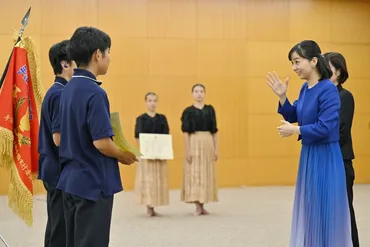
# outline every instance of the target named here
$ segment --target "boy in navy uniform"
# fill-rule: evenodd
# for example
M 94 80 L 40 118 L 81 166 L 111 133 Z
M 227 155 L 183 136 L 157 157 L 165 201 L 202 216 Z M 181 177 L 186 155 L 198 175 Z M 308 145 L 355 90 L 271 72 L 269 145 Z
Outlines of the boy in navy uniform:
M 106 74 L 110 61 L 111 38 L 101 30 L 91 27 L 80 27 L 74 33 L 70 40 L 68 51 L 70 56 L 76 63 L 78 67 L 63 93 L 60 100 L 61 122 L 60 160 L 63 169 L 57 187 L 63 191 L 63 201 L 67 231 L 67 247 L 108 247 L 114 194 L 121 191 L 122 187 L 118 162 L 129 165 L 137 161 L 134 154 L 118 150 L 112 140 L 113 133 L 110 121 L 110 107 L 106 92 L 98 85 L 102 84 L 97 80 L 97 76 Z
M 38 148 L 39 155 L 39 167 L 38 178 L 43 181 L 47 194 L 47 214 L 48 216 L 45 235 L 44 247 L 66 247 L 66 229 L 63 211 L 63 196 L 61 191 L 56 188 L 61 171 L 61 165 L 60 167 L 58 148 L 60 140 L 60 126 L 59 103 L 62 92 L 67 83 L 71 78 L 73 74 L 73 70 L 76 66 L 67 54 L 68 39 L 52 46 L 49 51 L 49 60 L 56 77 L 53 84 L 47 92 L 42 104 L 41 113 Z

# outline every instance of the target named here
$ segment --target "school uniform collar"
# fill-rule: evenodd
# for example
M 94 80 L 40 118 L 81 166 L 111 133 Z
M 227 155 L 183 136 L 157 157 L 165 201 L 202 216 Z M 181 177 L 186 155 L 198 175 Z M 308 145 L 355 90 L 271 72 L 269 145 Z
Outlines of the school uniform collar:
M 67 86 L 65 85 L 69 82 L 64 78 L 59 76 L 56 76 L 54 82 L 55 83 L 59 84 L 63 86 Z
M 94 75 L 89 71 L 84 69 L 80 69 L 76 68 L 75 70 L 74 68 L 74 73 L 72 77 L 73 78 L 85 78 L 89 79 L 93 81 L 98 85 L 100 86 L 102 83 L 102 82 L 97 80 L 95 76 L 96 75 Z

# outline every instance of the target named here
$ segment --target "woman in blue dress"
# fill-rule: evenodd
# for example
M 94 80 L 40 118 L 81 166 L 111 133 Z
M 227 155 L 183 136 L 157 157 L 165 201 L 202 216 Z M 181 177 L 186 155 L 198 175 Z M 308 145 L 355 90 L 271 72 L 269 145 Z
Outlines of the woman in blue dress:
M 322 55 L 320 47 L 315 41 L 306 40 L 294 46 L 290 51 L 288 57 L 292 64 L 293 71 L 302 79 L 306 81 L 302 87 L 298 99 L 292 105 L 286 95 L 289 78 L 282 82 L 275 72 L 267 74 L 267 83 L 279 98 L 278 113 L 285 117 L 282 124 L 277 130 L 282 138 L 297 134 L 302 144 L 296 187 L 291 232 L 290 247 L 352 247 L 350 219 L 347 196 L 345 174 L 341 151 L 339 146 L 340 100 L 337 88 L 329 79 L 332 75 L 330 67 Z M 298 122 L 298 126 L 291 124 Z

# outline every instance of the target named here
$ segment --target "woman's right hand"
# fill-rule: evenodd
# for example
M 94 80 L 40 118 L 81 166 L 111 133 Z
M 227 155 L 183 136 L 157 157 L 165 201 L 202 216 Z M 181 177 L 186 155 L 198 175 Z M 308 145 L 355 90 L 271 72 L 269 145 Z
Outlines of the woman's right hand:
M 286 78 L 284 83 L 282 82 L 276 73 L 277 72 L 268 72 L 267 78 L 268 80 L 266 83 L 270 86 L 274 93 L 280 98 L 284 97 L 286 94 L 288 86 L 289 81 L 289 77 Z

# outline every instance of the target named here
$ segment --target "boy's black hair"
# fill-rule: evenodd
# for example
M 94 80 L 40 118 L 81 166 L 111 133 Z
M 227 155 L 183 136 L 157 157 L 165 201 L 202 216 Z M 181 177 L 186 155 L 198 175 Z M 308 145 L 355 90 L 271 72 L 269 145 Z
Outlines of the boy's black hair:
M 111 40 L 109 36 L 104 32 L 96 28 L 92 27 L 80 27 L 75 30 L 73 35 L 70 40 L 70 44 L 68 48 L 68 53 L 71 59 L 75 61 L 78 67 L 82 67 L 89 65 L 93 55 L 98 49 L 102 52 L 104 57 L 104 52 L 111 47 Z
M 52 67 L 55 75 L 61 74 L 63 70 L 61 63 L 63 61 L 65 61 L 70 64 L 72 60 L 69 56 L 67 52 L 67 48 L 69 44 L 69 40 L 65 40 L 60 42 L 53 45 L 49 50 L 49 60 Z

